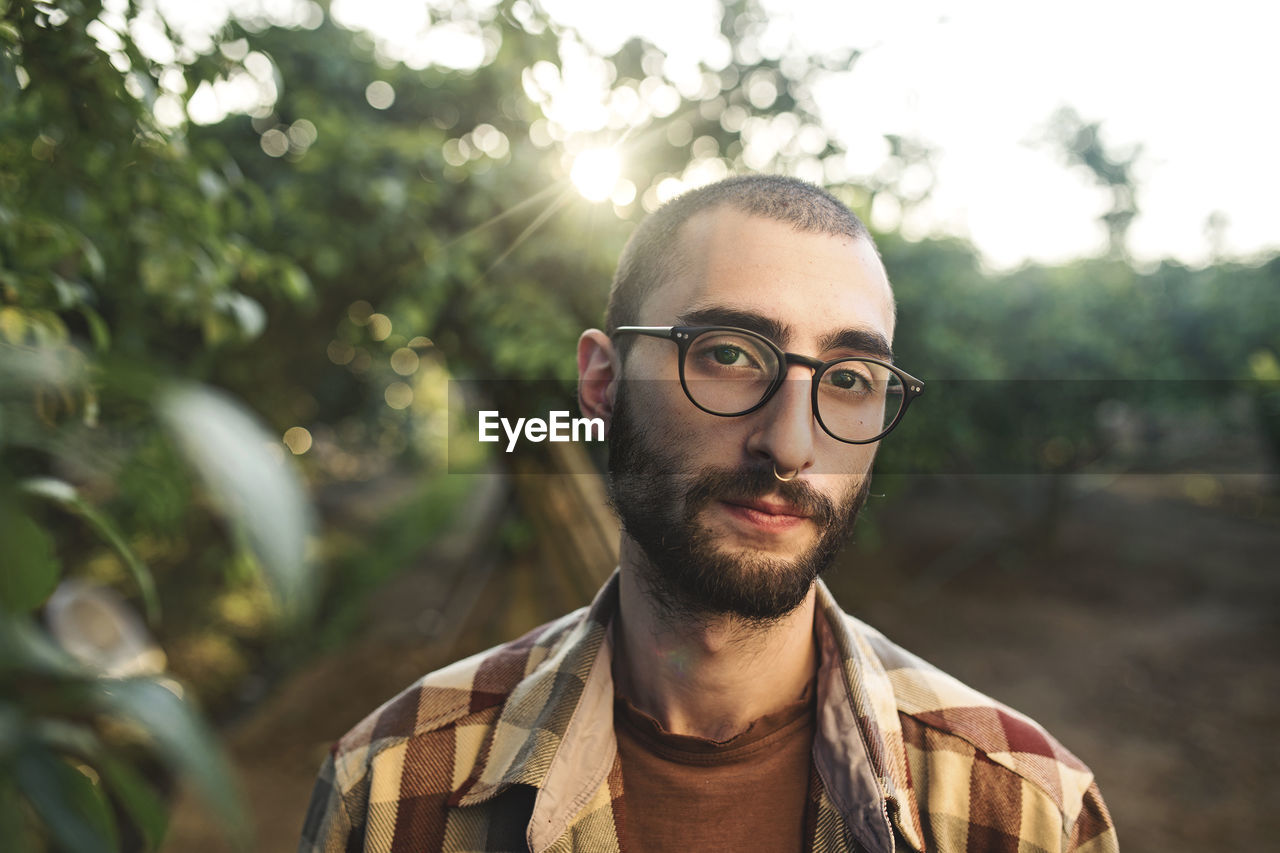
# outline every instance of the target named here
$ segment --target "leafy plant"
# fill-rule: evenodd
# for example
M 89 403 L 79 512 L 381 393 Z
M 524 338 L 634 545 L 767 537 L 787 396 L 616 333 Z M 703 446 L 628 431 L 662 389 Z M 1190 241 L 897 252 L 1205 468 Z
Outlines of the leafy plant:
M 155 481 L 167 485 L 192 476 L 246 558 L 266 576 L 286 619 L 305 620 L 310 600 L 308 501 L 282 454 L 269 452 L 272 437 L 239 403 L 203 385 L 212 355 L 261 332 L 262 310 L 249 291 L 307 299 L 306 276 L 288 261 L 247 241 L 236 231 L 253 213 L 253 194 L 225 186 L 225 160 L 217 151 L 192 152 L 154 118 L 157 66 L 126 33 L 143 13 L 131 3 L 116 20 L 97 2 L 0 3 L 0 366 L 0 814 L 0 832 L 7 849 L 92 851 L 157 847 L 166 823 L 168 787 L 174 775 L 192 779 L 233 835 L 244 841 L 243 809 L 215 738 L 176 680 L 159 676 L 119 676 L 69 654 L 52 641 L 37 612 L 66 575 L 82 574 L 91 555 L 105 554 L 118 564 L 153 628 L 161 626 L 162 596 L 138 542 L 157 528 L 136 522 L 136 515 L 165 516 L 140 504 L 121 505 L 120 491 L 133 478 L 139 452 L 161 441 L 190 471 L 161 470 Z M 168 520 L 179 527 L 195 510 L 180 507 Z

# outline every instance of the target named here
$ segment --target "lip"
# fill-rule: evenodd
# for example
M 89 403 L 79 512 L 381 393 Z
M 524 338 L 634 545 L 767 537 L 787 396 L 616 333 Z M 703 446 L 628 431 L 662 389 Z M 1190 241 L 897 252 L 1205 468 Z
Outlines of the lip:
M 759 529 L 781 532 L 795 528 L 808 521 L 809 516 L 791 504 L 784 501 L 773 501 L 761 499 L 727 499 L 720 502 L 731 515 Z

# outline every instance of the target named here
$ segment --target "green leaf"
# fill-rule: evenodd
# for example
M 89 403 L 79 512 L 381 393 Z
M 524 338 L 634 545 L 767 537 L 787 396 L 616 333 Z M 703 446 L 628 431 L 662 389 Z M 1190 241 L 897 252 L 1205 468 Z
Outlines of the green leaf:
M 171 767 L 189 778 L 221 819 L 231 839 L 242 846 L 247 841 L 249 833 L 245 810 L 228 764 L 213 734 L 199 717 L 173 692 L 160 683 L 150 679 L 98 679 L 92 686 L 94 702 L 102 711 L 133 722 L 148 734 L 161 758 Z M 145 802 L 141 804 L 144 812 L 149 808 Z
M 310 279 L 303 270 L 295 265 L 289 264 L 282 271 L 282 293 L 292 301 L 303 302 L 311 300 L 314 295 L 314 290 Z
M 100 282 L 106 278 L 106 266 L 102 255 L 95 244 L 87 238 L 81 241 L 81 247 L 85 262 L 89 269 L 89 273 L 93 280 Z
M 54 555 L 52 540 L 36 523 L 13 507 L 0 506 L 0 541 L 3 545 L 4 570 L 0 572 L 0 607 L 12 613 L 28 612 L 40 606 L 56 588 L 60 575 L 60 568 Z
M 35 738 L 47 748 L 60 754 L 74 756 L 92 763 L 99 757 L 102 748 L 96 732 L 89 726 L 50 716 L 45 716 L 36 719 L 29 727 Z M 94 676 L 67 680 L 62 704 L 72 703 L 75 707 L 71 710 L 80 710 L 83 694 L 83 688 Z
M 121 558 L 134 580 L 143 599 L 148 622 L 154 626 L 160 620 L 160 605 L 152 573 L 133 551 L 111 521 L 105 516 L 78 496 L 73 486 L 63 481 L 52 478 L 33 478 L 22 482 L 20 486 L 24 493 L 51 501 L 66 510 L 83 518 L 98 535 L 108 542 Z
M 16 670 L 29 674 L 78 677 L 83 674 L 84 668 L 62 649 L 50 641 L 47 634 L 39 628 L 29 615 L 11 618 L 7 617 L 0 618 L 0 677 Z
M 76 307 L 86 320 L 95 350 L 100 353 L 104 353 L 109 350 L 111 341 L 110 329 L 100 314 L 87 304 L 82 304 Z
M 166 802 L 134 767 L 120 759 L 108 756 L 99 760 L 97 765 L 107 789 L 119 803 L 132 822 L 141 832 L 150 850 L 158 848 L 167 827 L 168 813 Z
M 26 316 L 19 309 L 12 307 L 2 307 L 0 311 L 0 340 L 15 343 L 20 343 L 24 340 L 27 326 Z
M 26 821 L 22 802 L 18 789 L 9 775 L 0 775 L 0 838 L 4 838 L 7 845 L 6 849 L 12 853 L 28 853 L 32 848 L 27 837 Z
M 244 294 L 236 292 L 225 293 L 225 305 L 224 310 L 233 318 L 243 340 L 253 340 L 260 336 L 266 325 L 267 319 L 265 310 L 259 302 Z
M 179 386 L 161 396 L 158 406 L 161 418 L 223 512 L 242 535 L 263 568 L 268 582 L 288 617 L 302 616 L 312 604 L 312 577 L 306 550 L 313 526 L 312 512 L 295 469 L 286 461 L 282 449 L 273 455 L 271 447 L 281 447 L 279 439 L 268 433 L 248 411 L 226 395 L 198 386 Z
M 54 753 L 30 742 L 19 753 L 15 762 L 15 774 L 19 787 L 53 837 L 63 848 L 80 853 L 111 853 L 118 848 L 117 831 L 112 813 L 99 787 L 85 774 Z
M 67 385 L 82 381 L 85 366 L 70 355 L 74 352 L 66 348 L 44 346 L 32 348 L 28 347 L 6 346 L 4 342 L 6 322 L 12 321 L 10 331 L 24 336 L 28 328 L 28 321 L 16 308 L 0 308 L 0 389 L 22 392 L 30 390 L 40 385 Z

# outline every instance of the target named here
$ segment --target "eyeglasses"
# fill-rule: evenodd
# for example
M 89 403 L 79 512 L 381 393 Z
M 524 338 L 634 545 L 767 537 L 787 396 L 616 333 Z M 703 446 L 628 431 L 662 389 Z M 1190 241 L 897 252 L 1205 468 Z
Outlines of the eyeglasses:
M 826 361 L 784 351 L 767 338 L 748 330 L 722 326 L 621 326 L 614 334 L 635 334 L 675 341 L 679 349 L 679 378 L 689 400 L 704 413 L 728 417 L 746 415 L 762 408 L 782 386 L 789 365 L 799 364 L 813 369 L 812 408 L 819 425 L 833 438 L 849 444 L 868 444 L 883 438 L 898 424 L 912 400 L 923 392 L 924 383 L 887 362 L 870 357 L 847 357 Z

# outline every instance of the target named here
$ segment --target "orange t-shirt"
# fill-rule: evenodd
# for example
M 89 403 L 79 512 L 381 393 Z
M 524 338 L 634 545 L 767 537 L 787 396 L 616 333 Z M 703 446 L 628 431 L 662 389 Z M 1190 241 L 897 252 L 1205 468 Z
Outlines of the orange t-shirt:
M 701 851 L 802 851 L 805 847 L 805 813 L 808 796 L 816 706 L 812 695 L 755 721 L 746 731 L 723 743 L 699 737 L 669 734 L 658 722 L 620 696 L 616 699 L 614 723 L 623 774 L 624 810 L 621 831 L 623 849 L 631 853 L 653 853 Z

